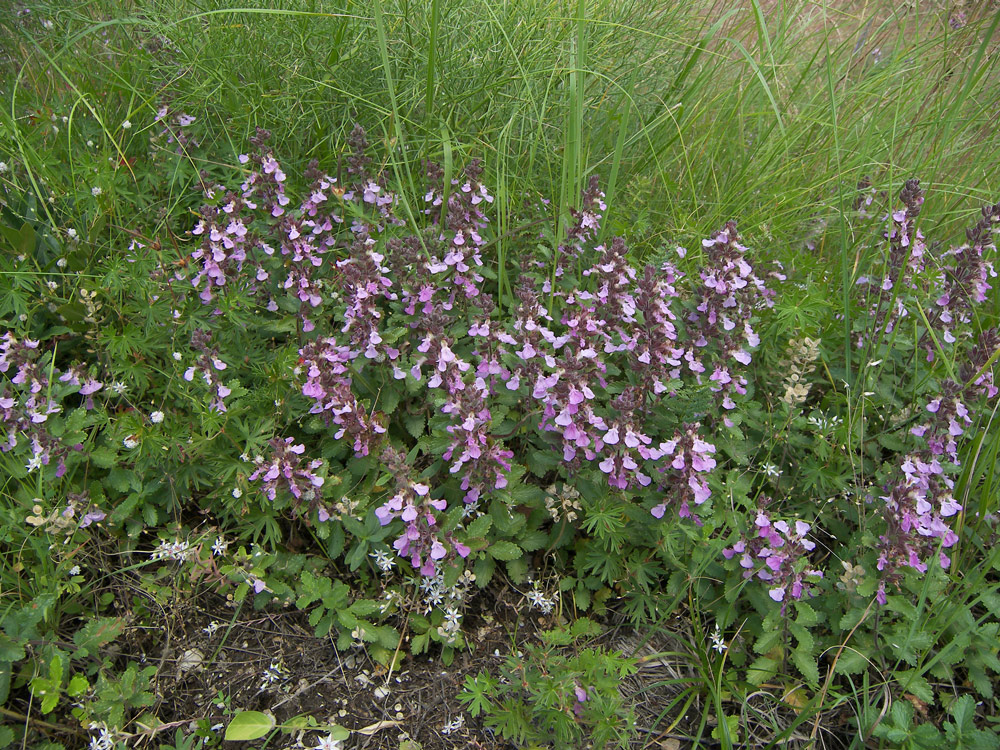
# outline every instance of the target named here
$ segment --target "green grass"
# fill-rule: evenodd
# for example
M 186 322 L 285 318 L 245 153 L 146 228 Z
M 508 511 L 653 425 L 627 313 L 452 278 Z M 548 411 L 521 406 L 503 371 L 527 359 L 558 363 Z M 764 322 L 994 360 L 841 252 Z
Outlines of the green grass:
M 756 2 L 744 8 L 663 8 L 647 1 L 558 3 L 527 0 L 511 3 L 344 2 L 273 4 L 158 2 L 134 6 L 96 2 L 35 9 L 37 19 L 49 14 L 59 25 L 39 44 L 14 25 L 5 30 L 11 57 L 3 85 L 6 126 L 16 146 L 48 181 L 68 176 L 49 174 L 34 130 L 23 118 L 33 106 L 82 119 L 95 116 L 104 132 L 103 149 L 114 151 L 117 124 L 126 118 L 147 123 L 163 100 L 208 120 L 220 159 L 241 148 L 256 125 L 269 128 L 286 159 L 337 161 L 337 146 L 355 121 L 405 147 L 391 158 L 407 182 L 417 174 L 416 155 L 442 159 L 449 148 L 457 165 L 481 155 L 493 185 L 512 198 L 527 189 L 571 206 L 586 174 L 615 175 L 611 201 L 624 231 L 641 211 L 649 227 L 635 251 L 649 254 L 663 243 L 699 235 L 736 216 L 752 235 L 796 248 L 812 212 L 847 201 L 857 179 L 869 173 L 883 186 L 918 174 L 928 189 L 928 213 L 944 217 L 944 233 L 954 237 L 979 202 L 996 191 L 997 137 L 990 102 L 998 81 L 996 18 L 984 17 L 955 32 L 940 17 L 884 12 L 852 16 L 815 3 L 783 4 L 765 16 Z

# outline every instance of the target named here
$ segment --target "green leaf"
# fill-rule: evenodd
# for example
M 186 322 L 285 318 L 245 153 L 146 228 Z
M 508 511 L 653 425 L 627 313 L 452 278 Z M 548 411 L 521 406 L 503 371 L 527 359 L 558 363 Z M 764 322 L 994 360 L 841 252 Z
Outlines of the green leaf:
M 121 618 L 111 617 L 103 617 L 90 620 L 73 635 L 73 641 L 79 650 L 73 655 L 77 658 L 81 658 L 91 654 L 97 649 L 115 640 L 121 633 L 124 627 Z
M 114 465 L 116 458 L 116 452 L 106 446 L 102 446 L 94 449 L 89 453 L 89 458 L 92 464 L 99 468 L 109 468 Z
M 25 652 L 23 647 L 23 643 L 16 641 L 4 633 L 0 633 L 0 662 L 15 662 L 25 658 Z
M 916 696 L 921 700 L 929 704 L 934 704 L 934 694 L 932 689 L 926 678 L 915 669 L 897 671 L 895 676 L 901 690 L 911 693 Z
M 492 557 L 486 556 L 482 556 L 476 562 L 474 566 L 474 573 L 476 577 L 476 585 L 481 589 L 485 588 L 491 580 L 495 571 L 495 563 Z
M 756 658 L 747 671 L 746 676 L 747 681 L 754 685 L 759 686 L 776 675 L 779 666 L 779 662 L 764 656 Z
M 7 702 L 6 701 L 9 695 L 10 681 L 11 680 L 12 668 L 10 662 L 0 662 L 0 706 Z
M 466 529 L 467 534 L 471 537 L 484 537 L 491 527 L 493 522 L 492 516 L 484 514 L 475 519 Z
M 792 653 L 792 661 L 809 684 L 814 687 L 818 685 L 820 677 L 817 662 L 810 652 L 801 648 L 796 648 Z
M 521 557 L 523 553 L 522 549 L 517 545 L 511 542 L 501 540 L 493 543 L 488 549 L 489 554 L 496 560 L 509 561 L 517 559 Z
M 257 711 L 244 711 L 235 715 L 226 730 L 224 738 L 227 741 L 249 741 L 259 739 L 275 728 L 275 720 L 272 715 Z
M 864 672 L 868 666 L 868 661 L 864 654 L 853 648 L 847 647 L 841 652 L 837 661 L 835 670 L 837 674 L 856 674 Z
M 87 692 L 90 687 L 89 683 L 84 675 L 78 673 L 73 675 L 68 684 L 66 691 L 70 697 L 77 697 Z
M 411 640 L 411 652 L 414 656 L 422 654 L 427 650 L 429 643 L 429 633 L 425 632 L 414 636 Z
M 419 438 L 424 433 L 426 421 L 424 414 L 419 414 L 407 415 L 404 419 L 404 425 L 408 433 L 415 438 Z
M 512 582 L 517 585 L 523 584 L 527 580 L 528 566 L 526 558 L 522 557 L 506 563 L 507 574 Z

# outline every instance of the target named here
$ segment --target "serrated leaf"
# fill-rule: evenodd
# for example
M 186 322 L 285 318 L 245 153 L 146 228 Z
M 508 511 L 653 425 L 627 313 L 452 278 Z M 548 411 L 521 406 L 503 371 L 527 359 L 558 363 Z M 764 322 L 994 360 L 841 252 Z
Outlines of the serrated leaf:
M 0 632 L 0 662 L 15 662 L 25 658 L 25 652 L 23 644 L 13 639 L 5 633 Z
M 895 677 L 897 683 L 902 691 L 911 693 L 923 701 L 929 704 L 934 704 L 934 694 L 932 689 L 925 677 L 924 677 L 915 670 L 907 670 L 897 671 Z
M 129 518 L 139 502 L 140 498 L 139 494 L 131 493 L 120 503 L 115 507 L 110 516 L 110 521 L 116 524 L 120 524 L 128 518 Z
M 806 602 L 800 601 L 795 602 L 795 608 L 797 612 L 797 616 L 794 621 L 802 626 L 809 627 L 813 626 L 819 623 L 821 618 L 814 608 Z
M 506 562 L 507 573 L 512 582 L 518 585 L 522 584 L 527 580 L 528 568 L 527 560 L 523 557 Z
M 815 648 L 815 641 L 809 630 L 801 625 L 797 621 L 789 624 L 789 630 L 796 638 L 798 642 L 797 649 L 801 649 L 807 652 L 813 652 Z
M 276 722 L 272 715 L 257 711 L 244 711 L 235 715 L 226 730 L 224 740 L 229 741 L 249 741 L 258 739 L 264 736 L 274 729 Z
M 379 604 L 371 600 L 365 599 L 358 599 L 349 607 L 350 611 L 354 614 L 360 617 L 365 617 L 379 610 Z
M 980 595 L 980 599 L 992 615 L 997 618 L 1000 618 L 1000 595 L 991 591 Z
M 761 654 L 765 654 L 772 650 L 781 640 L 781 630 L 765 630 L 757 639 L 753 647 L 754 652 Z
M 480 516 L 467 526 L 466 531 L 470 537 L 484 537 L 491 527 L 493 522 L 492 516 L 484 514 Z
M 540 549 L 546 545 L 549 539 L 549 533 L 537 529 L 523 534 L 519 537 L 518 542 L 521 547 L 527 551 L 534 551 Z
M 474 573 L 476 577 L 476 585 L 481 589 L 485 588 L 491 580 L 495 571 L 495 563 L 492 557 L 485 555 L 477 560 L 474 566 Z
M 975 709 L 976 711 L 975 699 L 969 695 L 964 695 L 953 701 L 948 710 L 960 730 L 965 731 L 974 728 Z
M 487 551 L 494 559 L 504 561 L 511 561 L 520 558 L 523 554 L 522 548 L 512 542 L 501 540 L 491 544 Z
M 868 668 L 868 661 L 862 653 L 852 647 L 848 647 L 841 651 L 836 664 L 835 672 L 838 674 L 855 674 L 863 672 Z
M 113 617 L 101 617 L 90 620 L 73 635 L 73 641 L 77 648 L 89 654 L 93 654 L 97 649 L 113 641 L 122 633 L 124 626 L 121 618 Z M 77 656 L 85 655 L 78 652 Z
M 404 418 L 404 425 L 408 433 L 415 438 L 420 438 L 425 432 L 426 419 L 423 413 L 408 415 Z
M 109 468 L 113 466 L 117 457 L 115 451 L 105 446 L 101 446 L 90 451 L 89 456 L 91 463 L 100 468 Z
M 771 679 L 776 675 L 779 664 L 776 660 L 761 656 L 754 660 L 754 661 L 747 670 L 746 677 L 747 681 L 754 685 L 758 686 Z
M 841 631 L 848 632 L 852 630 L 861 620 L 864 616 L 865 610 L 861 608 L 855 607 L 847 611 L 840 619 L 838 625 Z
M 423 633 L 414 636 L 411 640 L 411 653 L 415 656 L 421 654 L 427 650 L 429 643 L 429 633 Z
M 110 470 L 104 480 L 104 484 L 120 493 L 127 493 L 132 486 L 134 477 L 133 471 L 116 467 Z
M 799 648 L 792 650 L 792 661 L 798 669 L 809 685 L 814 687 L 819 684 L 819 671 L 817 663 L 815 659 L 809 651 Z
M 66 691 L 70 697 L 76 697 L 85 693 L 89 690 L 90 686 L 86 678 L 81 674 L 78 673 L 73 675 L 68 684 Z

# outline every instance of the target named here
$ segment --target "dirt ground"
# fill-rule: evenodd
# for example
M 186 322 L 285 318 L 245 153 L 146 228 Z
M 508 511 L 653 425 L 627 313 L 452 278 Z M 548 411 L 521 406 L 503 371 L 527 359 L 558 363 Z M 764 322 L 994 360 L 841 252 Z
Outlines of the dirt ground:
M 470 647 L 457 653 L 451 667 L 445 667 L 433 647 L 430 657 L 403 657 L 399 670 L 390 673 L 359 648 L 339 653 L 330 638 L 316 638 L 305 614 L 292 607 L 259 613 L 214 594 L 179 602 L 162 612 L 163 628 L 133 625 L 111 646 L 115 663 L 131 661 L 158 667 L 153 685 L 157 702 L 146 710 L 164 724 L 155 737 L 135 736 L 127 746 L 153 749 L 172 745 L 176 731 L 192 732 L 198 719 L 223 728 L 234 711 L 249 710 L 272 712 L 279 724 L 304 714 L 354 730 L 343 744 L 344 750 L 449 750 L 456 748 L 495 750 L 514 748 L 465 711 L 457 698 L 466 676 L 489 670 L 494 676 L 506 655 L 537 639 L 537 633 L 557 625 L 553 617 L 518 610 L 524 600 L 514 589 L 497 584 L 473 598 L 463 626 L 470 635 Z M 635 708 L 638 731 L 631 747 L 670 750 L 720 746 L 708 736 L 716 721 L 711 715 L 701 743 L 692 741 L 704 712 L 713 709 L 703 703 L 704 689 L 690 702 L 674 700 L 700 677 L 684 658 L 670 655 L 690 649 L 689 628 L 681 613 L 653 638 L 607 619 L 600 645 L 638 659 L 639 671 L 619 685 L 624 698 Z M 783 688 L 765 685 L 742 705 L 726 705 L 726 714 L 741 716 L 740 731 L 747 748 L 765 747 L 777 726 L 790 726 L 796 713 L 779 702 Z M 45 735 L 72 748 L 87 748 L 90 737 L 69 717 L 59 720 L 50 718 Z M 846 716 L 829 716 L 818 729 L 816 748 L 846 748 Z M 266 747 L 284 750 L 316 747 L 320 734 L 314 730 L 292 735 L 280 734 Z M 813 722 L 807 722 L 784 748 L 805 748 Z M 235 749 L 265 747 L 259 742 L 223 742 L 222 747 Z M 25 692 L 24 713 L 31 712 Z M 134 722 L 125 730 L 140 732 Z

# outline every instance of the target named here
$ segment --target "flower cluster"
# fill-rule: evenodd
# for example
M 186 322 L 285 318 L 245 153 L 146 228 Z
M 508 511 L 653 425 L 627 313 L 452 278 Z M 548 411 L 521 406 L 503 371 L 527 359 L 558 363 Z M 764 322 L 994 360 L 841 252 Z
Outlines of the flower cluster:
M 227 410 L 224 399 L 231 394 L 231 389 L 222 382 L 217 373 L 225 370 L 228 366 L 220 357 L 218 349 L 210 345 L 212 336 L 211 332 L 199 328 L 192 334 L 191 347 L 194 351 L 200 352 L 195 364 L 187 368 L 183 374 L 184 381 L 192 382 L 197 374 L 207 386 L 209 391 L 212 395 L 209 408 L 222 413 Z
M 441 531 L 434 511 L 445 511 L 448 503 L 444 498 L 431 498 L 429 485 L 412 481 L 405 457 L 402 453 L 388 445 L 381 458 L 391 475 L 396 478 L 396 494 L 374 512 L 383 527 L 398 517 L 406 524 L 404 532 L 392 544 L 400 556 L 409 558 L 412 566 L 425 576 L 435 576 L 438 564 L 453 552 L 464 558 L 470 554 L 470 548 L 452 538 L 450 534 Z
M 261 130 L 254 139 L 253 169 L 237 194 L 220 189 L 221 204 L 204 210 L 197 231 L 204 235 L 196 281 L 206 302 L 227 286 L 268 297 L 268 309 L 278 310 L 274 295 L 282 288 L 299 301 L 300 332 L 307 334 L 316 327 L 314 310 L 329 300 L 340 331 L 305 338 L 296 371 L 312 414 L 322 415 L 336 439 L 349 440 L 357 457 L 376 456 L 396 466 L 397 492 L 376 511 L 381 524 L 400 519 L 406 526 L 393 547 L 426 576 L 451 554 L 468 554 L 437 526 L 446 493 L 409 480 L 413 461 L 400 458 L 394 412 L 400 391 L 426 390 L 433 410 L 426 422 L 435 438 L 430 449 L 453 478 L 471 515 L 482 499 L 508 486 L 514 453 L 495 429 L 511 409 L 497 406 L 513 397 L 524 401 L 512 436 L 561 453 L 560 481 L 595 467 L 617 491 L 661 495 L 652 513 L 662 518 L 669 504 L 684 519 L 711 496 L 707 474 L 716 468 L 715 445 L 701 436 L 746 393 L 747 379 L 742 373 L 759 341 L 753 318 L 773 303 L 774 294 L 749 261 L 732 222 L 703 243 L 706 262 L 700 274 L 687 277 L 670 262 L 634 269 L 621 238 L 593 247 L 605 206 L 596 176 L 589 181 L 552 266 L 526 256 L 515 292 L 516 306 L 505 322 L 494 317 L 495 302 L 486 290 L 481 253 L 490 227 L 486 212 L 493 201 L 476 160 L 447 183 L 442 169 L 427 164 L 426 230 L 398 237 L 394 196 L 378 176 L 370 175 L 364 132 L 357 129 L 351 134 L 345 187 L 310 164 L 308 196 L 296 210 L 285 190 L 287 179 Z M 682 391 L 710 394 L 716 411 L 696 412 L 689 425 L 663 411 L 660 402 Z M 287 441 L 275 444 L 275 457 L 255 472 L 272 500 L 293 469 Z M 205 340 L 200 361 L 184 375 L 213 378 L 220 362 Z M 393 392 L 382 412 L 370 407 L 378 381 Z M 609 373 L 626 373 L 626 383 L 609 387 Z M 332 209 L 331 195 L 349 212 L 350 221 Z M 309 478 L 291 483 L 299 493 Z
M 149 559 L 156 561 L 165 559 L 183 562 L 191 559 L 197 554 L 197 549 L 191 547 L 188 541 L 177 540 L 171 541 L 163 540 L 151 554 Z
M 481 234 L 488 224 L 488 219 L 482 210 L 483 206 L 493 203 L 494 199 L 479 179 L 482 172 L 481 162 L 476 158 L 466 167 L 461 179 L 453 178 L 446 197 L 443 183 L 444 173 L 438 166 L 428 163 L 426 167 L 430 185 L 424 199 L 428 206 L 423 212 L 433 218 L 440 231 L 435 239 L 442 247 L 440 256 L 432 254 L 427 267 L 433 273 L 448 273 L 452 286 L 462 292 L 467 299 L 480 295 L 480 285 L 485 279 L 476 269 L 483 266 L 480 250 L 486 241 Z
M 800 599 L 811 590 L 811 582 L 823 577 L 823 572 L 809 567 L 808 554 L 816 547 L 815 543 L 806 537 L 812 526 L 798 519 L 791 525 L 785 520 L 773 521 L 765 511 L 760 510 L 755 518 L 756 535 L 742 538 L 731 547 L 724 550 L 723 554 L 726 559 L 732 559 L 738 555 L 744 578 L 755 576 L 767 583 L 770 598 L 777 602 L 784 602 L 788 599 Z
M 55 477 L 62 477 L 67 470 L 65 459 L 71 450 L 78 451 L 84 447 L 79 444 L 65 445 L 44 427 L 50 415 L 59 413 L 64 409 L 58 401 L 68 393 L 76 392 L 84 397 L 83 406 L 88 410 L 94 408 L 93 395 L 103 388 L 103 383 L 89 375 L 80 367 L 72 366 L 63 372 L 39 361 L 39 341 L 26 338 L 19 339 L 9 330 L 0 339 L 0 373 L 14 373 L 0 387 L 0 451 L 6 453 L 14 450 L 18 445 L 27 446 L 30 453 L 25 469 L 30 473 L 55 461 L 56 465 Z
M 315 472 L 322 466 L 322 460 L 318 459 L 311 460 L 303 467 L 301 457 L 305 450 L 305 445 L 295 444 L 293 438 L 289 437 L 284 439 L 275 438 L 270 441 L 272 451 L 269 460 L 259 456 L 255 459 L 256 469 L 249 477 L 250 481 L 260 481 L 264 492 L 271 501 L 275 500 L 279 490 L 288 491 L 297 502 L 309 500 L 311 508 L 319 504 L 314 490 L 323 486 L 325 480 Z
M 717 463 L 712 456 L 716 449 L 714 445 L 707 442 L 698 435 L 699 423 L 685 424 L 683 432 L 678 431 L 673 438 L 660 445 L 660 453 L 665 457 L 670 457 L 669 469 L 666 465 L 661 469 L 667 476 L 665 483 L 668 488 L 668 499 L 654 507 L 651 512 L 658 518 L 662 518 L 668 502 L 677 506 L 679 518 L 693 517 L 698 520 L 691 510 L 691 503 L 697 506 L 707 501 L 711 493 L 704 476 L 715 468 Z
M 159 137 L 166 136 L 165 144 L 172 145 L 176 143 L 174 150 L 176 154 L 182 154 L 200 145 L 198 141 L 185 130 L 196 121 L 195 117 L 185 112 L 172 112 L 169 105 L 163 104 L 157 111 L 153 123 L 162 123 L 163 127 L 159 133 Z
M 970 323 L 973 306 L 987 301 L 987 293 L 992 287 L 988 280 L 997 276 L 992 257 L 996 253 L 995 236 L 1000 230 L 1000 202 L 995 205 L 983 207 L 981 220 L 966 232 L 968 243 L 943 252 L 940 260 L 942 267 L 937 280 L 937 299 L 928 316 L 933 328 L 940 324 L 942 341 L 950 344 L 956 341 L 955 332 L 956 326 Z M 924 346 L 927 352 L 928 361 L 933 360 L 934 352 L 929 336 L 925 336 Z
M 864 345 L 866 338 L 891 334 L 898 322 L 910 314 L 906 302 L 907 291 L 918 288 L 917 277 L 924 269 L 927 263 L 925 238 L 915 224 L 925 198 L 916 179 L 909 179 L 900 192 L 900 199 L 904 207 L 891 212 L 886 218 L 888 226 L 883 235 L 887 245 L 885 275 L 880 279 L 862 276 L 855 282 L 862 286 L 874 287 L 877 292 L 869 307 L 869 320 L 864 333 L 860 334 L 856 343 L 859 348 Z
M 957 440 L 971 422 L 969 409 L 964 402 L 961 387 L 949 380 L 942 383 L 940 396 L 927 404 L 926 409 L 931 416 L 928 421 L 911 429 L 912 434 L 922 439 L 923 447 L 903 457 L 899 467 L 902 477 L 881 497 L 885 504 L 883 510 L 886 529 L 880 540 L 877 568 L 882 576 L 878 592 L 879 602 L 886 603 L 886 584 L 898 584 L 902 567 L 909 567 L 921 573 L 926 572 L 929 560 L 936 555 L 942 568 L 950 566 L 950 560 L 945 551 L 958 541 L 958 537 L 945 520 L 959 513 L 963 509 L 953 496 L 954 481 L 948 474 L 947 463 L 957 466 L 959 462 Z
M 301 393 L 315 402 L 309 413 L 324 415 L 325 419 L 339 427 L 333 437 L 340 439 L 346 436 L 353 440 L 353 448 L 356 456 L 367 456 L 378 437 L 385 433 L 384 416 L 377 413 L 369 415 L 353 394 L 350 362 L 357 357 L 357 352 L 337 342 L 333 337 L 309 342 L 299 351 L 300 365 L 306 373 L 306 381 L 301 389 Z

